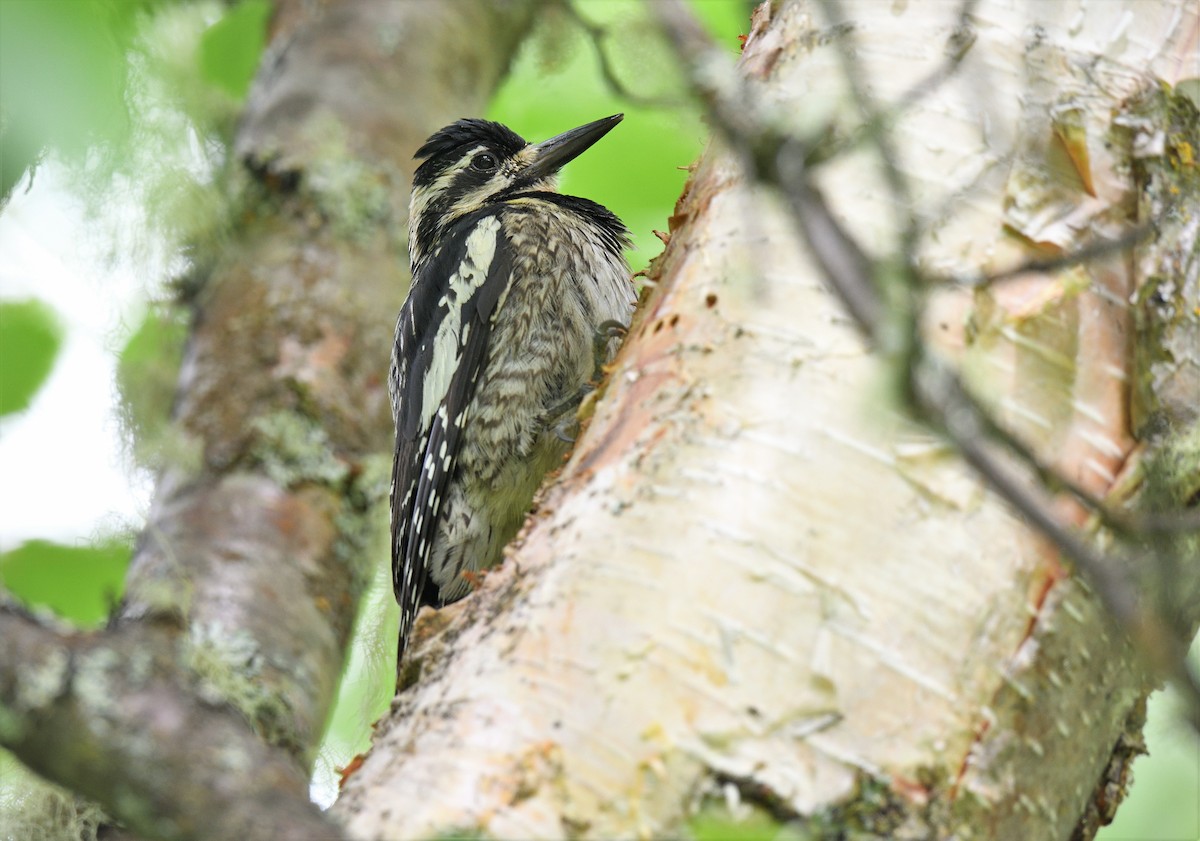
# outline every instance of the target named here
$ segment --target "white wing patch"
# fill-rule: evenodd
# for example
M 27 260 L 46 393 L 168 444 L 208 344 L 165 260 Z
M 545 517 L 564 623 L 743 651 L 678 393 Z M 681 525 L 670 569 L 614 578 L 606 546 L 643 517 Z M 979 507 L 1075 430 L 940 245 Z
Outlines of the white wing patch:
M 447 305 L 448 311 L 440 325 L 434 341 L 431 365 L 423 381 L 423 428 L 428 429 L 433 415 L 444 399 L 454 374 L 459 366 L 462 347 L 465 343 L 470 326 L 462 324 L 462 303 L 475 293 L 484 282 L 495 254 L 501 221 L 493 215 L 480 220 L 466 239 L 466 252 L 457 272 L 450 278 L 446 297 L 438 305 Z

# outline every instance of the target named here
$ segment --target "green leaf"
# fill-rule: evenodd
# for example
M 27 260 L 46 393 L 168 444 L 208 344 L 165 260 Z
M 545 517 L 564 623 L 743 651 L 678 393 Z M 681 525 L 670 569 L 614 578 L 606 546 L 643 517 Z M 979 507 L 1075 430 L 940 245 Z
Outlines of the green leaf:
M 126 136 L 130 125 L 126 105 L 127 66 L 125 50 L 130 41 L 137 14 L 150 1 L 74 0 L 70 2 L 49 2 L 45 0 L 0 0 L 0 100 L 4 107 L 4 119 L 0 121 L 0 203 L 47 145 L 74 159 L 98 143 L 120 143 Z
M 86 546 L 67 546 L 42 540 L 31 540 L 0 556 L 0 584 L 29 606 L 49 608 L 62 617 L 83 626 L 95 626 L 103 623 L 122 592 L 125 571 L 132 554 L 131 546 L 126 542 L 113 540 Z
M 132 377 L 144 374 L 146 368 L 162 364 L 165 356 L 172 369 L 177 368 L 183 340 L 186 336 L 187 323 L 183 310 L 164 307 L 152 307 L 145 315 L 135 331 L 130 336 L 119 353 L 119 366 L 126 368 Z
M 270 3 L 265 0 L 242 0 L 206 31 L 200 43 L 200 66 L 205 79 L 239 99 L 245 96 L 255 73 L 265 44 L 266 28 L 271 9 Z
M 62 330 L 52 310 L 42 303 L 33 299 L 16 302 L 0 302 L 0 416 L 26 409 L 50 372 L 62 342 Z
M 124 419 L 129 423 L 135 435 L 144 437 L 160 433 L 169 421 L 170 410 L 175 394 L 183 349 L 187 334 L 187 321 L 183 309 L 156 305 L 150 309 L 118 355 L 117 380 L 126 411 Z
M 732 818 L 710 814 L 703 814 L 694 818 L 690 825 L 694 841 L 779 841 L 783 834 L 779 824 L 755 812 L 746 819 L 738 820 Z M 803 837 L 792 834 L 789 837 Z

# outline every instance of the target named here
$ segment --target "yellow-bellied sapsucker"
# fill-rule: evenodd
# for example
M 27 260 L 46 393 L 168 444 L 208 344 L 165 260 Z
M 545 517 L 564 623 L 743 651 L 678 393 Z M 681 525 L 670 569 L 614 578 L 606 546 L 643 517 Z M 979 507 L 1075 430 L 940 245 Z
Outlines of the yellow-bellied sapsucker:
M 419 149 L 410 207 L 409 247 L 413 282 L 397 323 L 389 387 L 397 432 L 392 484 L 392 549 L 394 593 L 401 609 L 399 648 L 401 657 L 416 613 L 422 603 L 438 607 L 467 595 L 470 573 L 494 565 L 518 529 L 545 474 L 561 462 L 566 446 L 555 427 L 574 410 L 596 368 L 596 336 L 609 321 L 628 326 L 635 297 L 624 254 L 629 232 L 613 213 L 593 201 L 556 193 L 556 171 L 610 131 L 623 117 L 615 115 L 577 128 L 534 146 L 500 123 L 465 118 L 437 132 Z M 601 344 L 602 357 L 616 349 Z

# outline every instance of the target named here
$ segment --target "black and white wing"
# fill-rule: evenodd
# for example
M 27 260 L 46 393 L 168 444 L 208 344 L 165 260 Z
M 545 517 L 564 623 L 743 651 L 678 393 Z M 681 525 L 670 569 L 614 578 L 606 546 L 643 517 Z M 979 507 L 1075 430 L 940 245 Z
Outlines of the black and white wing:
M 391 496 L 393 586 L 401 612 L 399 648 L 402 653 L 427 581 L 429 557 L 437 534 L 441 510 L 456 463 L 463 422 L 485 362 L 492 319 L 506 293 L 511 276 L 511 252 L 496 211 L 488 210 L 465 217 L 448 231 L 438 252 L 418 271 L 398 320 L 390 381 L 397 432 Z

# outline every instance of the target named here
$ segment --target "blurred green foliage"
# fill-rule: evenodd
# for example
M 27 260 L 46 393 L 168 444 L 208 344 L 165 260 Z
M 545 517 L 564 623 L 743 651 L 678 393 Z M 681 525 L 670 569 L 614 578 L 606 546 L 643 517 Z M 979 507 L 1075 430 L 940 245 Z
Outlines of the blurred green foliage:
M 62 343 L 62 328 L 57 317 L 49 307 L 37 300 L 0 302 L 0 417 L 28 408 L 34 396 L 49 374 Z
M 170 419 L 188 327 L 187 315 L 181 307 L 155 305 L 148 308 L 140 323 L 118 353 L 116 379 L 121 399 L 120 414 L 124 433 L 132 440 L 134 458 L 138 464 L 152 468 L 162 467 L 168 460 L 178 464 L 181 454 L 175 451 L 178 435 L 174 435 Z
M 248 91 L 265 44 L 266 28 L 272 5 L 266 0 L 242 0 L 205 31 L 201 40 L 199 53 L 201 69 L 206 79 L 240 100 Z
M 688 824 L 694 841 L 808 841 L 808 837 L 784 827 L 759 811 L 754 811 L 742 819 L 736 819 L 720 811 L 706 810 L 695 816 Z
M 101 626 L 122 592 L 125 572 L 131 556 L 131 546 L 125 541 L 109 540 L 85 546 L 66 546 L 42 540 L 32 540 L 0 555 L 0 585 L 32 608 L 49 608 L 59 616 L 83 627 Z
M 156 408 L 164 417 L 176 385 L 178 366 L 187 332 L 187 321 L 184 313 L 179 308 L 153 307 L 146 312 L 138 326 L 126 341 L 118 354 L 117 378 L 120 383 L 141 389 L 152 387 L 161 399 L 156 402 Z
M 47 146 L 71 157 L 106 144 L 122 143 L 130 125 L 125 93 L 129 72 L 127 54 L 139 15 L 158 0 L 73 0 L 64 3 L 45 0 L 3 0 L 0 4 L 0 204 L 27 169 L 36 162 Z

